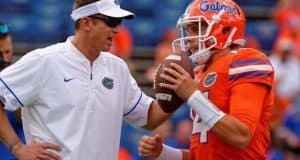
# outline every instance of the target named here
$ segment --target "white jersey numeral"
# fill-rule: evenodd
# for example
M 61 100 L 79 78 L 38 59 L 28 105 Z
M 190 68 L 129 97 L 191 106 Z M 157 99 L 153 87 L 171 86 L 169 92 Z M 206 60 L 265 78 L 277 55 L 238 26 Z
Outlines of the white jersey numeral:
M 200 143 L 207 143 L 208 141 L 207 134 L 209 130 L 207 126 L 202 122 L 201 121 L 199 117 L 200 116 L 196 115 L 194 120 L 193 123 L 193 127 L 192 134 L 196 134 L 200 133 Z M 198 121 L 200 120 L 200 122 Z

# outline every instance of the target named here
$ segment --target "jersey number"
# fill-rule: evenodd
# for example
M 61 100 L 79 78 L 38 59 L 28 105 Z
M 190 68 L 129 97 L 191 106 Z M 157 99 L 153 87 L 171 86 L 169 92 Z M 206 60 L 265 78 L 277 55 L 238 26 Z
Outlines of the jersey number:
M 193 136 L 195 134 L 200 134 L 200 139 L 199 137 L 200 143 L 207 143 L 208 141 L 208 136 L 207 134 L 209 130 L 207 126 L 202 122 L 200 117 L 196 114 L 194 114 L 192 110 L 191 116 L 193 120 L 193 128 L 192 132 Z M 202 93 L 207 97 L 208 97 L 208 92 L 204 92 L 206 93 Z

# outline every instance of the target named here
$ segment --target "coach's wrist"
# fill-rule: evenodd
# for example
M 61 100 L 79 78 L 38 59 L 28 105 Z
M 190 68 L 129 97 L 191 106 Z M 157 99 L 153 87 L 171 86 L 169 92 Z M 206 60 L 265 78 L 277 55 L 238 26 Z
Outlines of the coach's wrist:
M 9 150 L 10 152 L 17 157 L 19 156 L 17 155 L 20 155 L 21 150 L 22 150 L 25 145 L 26 144 L 23 144 L 21 140 L 17 140 L 17 141 L 11 144 L 10 143 Z

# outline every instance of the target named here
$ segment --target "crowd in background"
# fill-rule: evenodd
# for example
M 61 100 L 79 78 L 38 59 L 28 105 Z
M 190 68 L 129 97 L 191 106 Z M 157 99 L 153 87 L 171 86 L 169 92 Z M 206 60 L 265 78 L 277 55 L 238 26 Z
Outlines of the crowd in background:
M 296 0 L 281 0 L 278 4 L 273 16 L 279 27 L 279 31 L 270 56 L 271 61 L 275 69 L 275 83 L 276 87 L 275 98 L 275 102 L 273 112 L 273 117 L 270 125 L 272 132 L 272 142 L 269 155 L 270 159 L 282 159 L 293 160 L 300 159 L 300 86 L 300 27 L 300 3 Z

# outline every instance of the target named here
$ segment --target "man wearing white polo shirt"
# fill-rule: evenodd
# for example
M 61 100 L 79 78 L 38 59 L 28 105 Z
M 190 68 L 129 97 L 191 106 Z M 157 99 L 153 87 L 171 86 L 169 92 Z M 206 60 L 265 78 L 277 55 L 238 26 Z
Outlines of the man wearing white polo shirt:
M 144 94 L 130 74 L 125 62 L 109 53 L 113 38 L 119 31 L 122 19 L 132 19 L 135 14 L 120 8 L 116 0 L 75 0 L 74 7 L 71 17 L 75 22 L 75 35 L 69 38 L 63 43 L 59 43 L 42 49 L 38 49 L 28 53 L 17 62 L 0 73 L 0 97 L 2 105 L 0 109 L 0 139 L 18 159 L 23 160 L 37 159 L 42 160 L 55 160 L 59 159 L 70 160 L 116 160 L 118 153 L 122 120 L 126 120 L 133 125 L 150 129 L 154 128 L 167 118 L 169 114 L 163 112 L 156 101 Z M 27 145 L 23 144 L 12 129 L 7 120 L 4 109 L 13 110 L 23 108 L 23 124 Z

